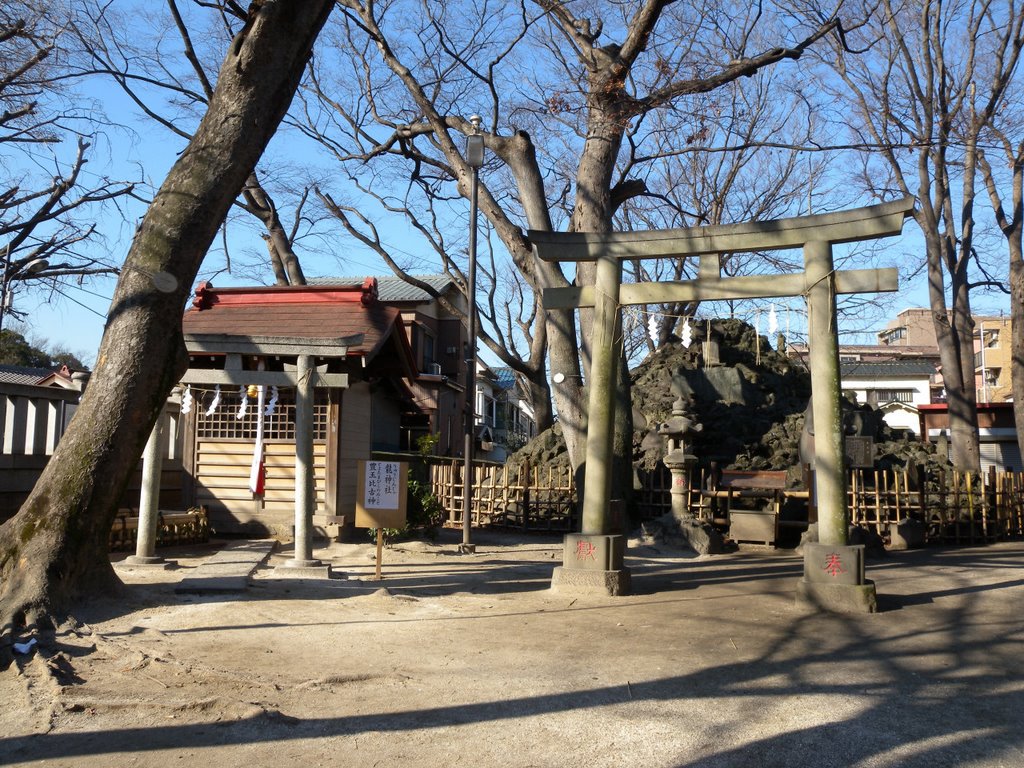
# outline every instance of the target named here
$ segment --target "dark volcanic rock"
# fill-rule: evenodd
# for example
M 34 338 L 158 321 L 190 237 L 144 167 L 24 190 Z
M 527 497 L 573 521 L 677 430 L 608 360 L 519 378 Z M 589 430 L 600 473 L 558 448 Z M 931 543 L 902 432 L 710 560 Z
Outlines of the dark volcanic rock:
M 649 470 L 659 466 L 664 455 L 664 438 L 653 433 L 653 425 L 669 420 L 674 400 L 692 397 L 691 411 L 704 430 L 687 437 L 688 451 L 697 457 L 700 468 L 715 460 L 721 468 L 788 470 L 790 488 L 801 484 L 799 442 L 811 389 L 809 371 L 777 351 L 747 323 L 734 319 L 711 321 L 711 335 L 718 345 L 718 365 L 706 367 L 702 350 L 708 324 L 702 323 L 695 329 L 693 343 L 686 349 L 676 337 L 652 353 L 631 373 L 635 430 L 633 459 L 637 468 Z M 871 407 L 850 405 L 849 426 L 876 439 L 876 467 L 944 466 L 933 446 L 895 436 Z M 528 460 L 532 464 L 569 465 L 560 428 L 557 424 L 510 457 L 510 461 Z

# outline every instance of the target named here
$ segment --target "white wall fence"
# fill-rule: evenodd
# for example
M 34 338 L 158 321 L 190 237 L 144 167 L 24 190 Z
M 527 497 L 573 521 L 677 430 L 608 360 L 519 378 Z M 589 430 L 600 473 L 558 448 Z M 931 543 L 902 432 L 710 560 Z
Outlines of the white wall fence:
M 75 413 L 81 394 L 78 390 L 7 383 L 0 383 L 0 522 L 14 515 L 31 491 Z M 161 506 L 181 507 L 181 444 L 179 406 L 177 402 L 169 402 L 166 412 L 165 434 L 166 440 L 161 487 Z M 141 462 L 129 484 L 122 507 L 138 507 Z
M 13 515 L 31 490 L 64 432 L 77 407 L 81 395 L 79 391 L 53 387 L 42 387 L 0 382 L 0 521 Z

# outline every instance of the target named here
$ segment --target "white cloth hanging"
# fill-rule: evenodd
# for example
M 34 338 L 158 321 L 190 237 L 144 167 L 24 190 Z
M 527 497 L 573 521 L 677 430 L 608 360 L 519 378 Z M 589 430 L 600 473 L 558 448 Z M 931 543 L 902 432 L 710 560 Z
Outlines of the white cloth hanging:
M 272 406 L 264 409 L 265 387 L 261 385 L 257 387 L 257 418 L 255 443 L 250 470 L 249 485 L 251 492 L 262 495 L 264 488 L 263 445 L 264 425 L 264 420 L 267 410 L 272 410 Z

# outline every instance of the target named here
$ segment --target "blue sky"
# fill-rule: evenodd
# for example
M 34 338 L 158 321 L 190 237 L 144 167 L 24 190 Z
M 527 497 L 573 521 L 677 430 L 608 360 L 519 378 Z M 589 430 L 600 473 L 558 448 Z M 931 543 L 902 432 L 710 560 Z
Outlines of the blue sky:
M 130 130 L 111 128 L 96 142 L 88 169 L 95 174 L 105 173 L 117 178 L 137 178 L 142 167 L 154 187 L 158 186 L 183 145 L 183 140 L 146 120 L 134 117 L 131 105 L 118 88 L 97 82 L 89 84 L 86 96 L 101 102 L 114 123 L 124 123 Z M 15 298 L 17 310 L 28 314 L 22 329 L 35 340 L 74 351 L 89 365 L 94 361 L 115 279 L 102 277 L 78 286 L 74 284 L 62 287 L 65 294 L 20 291 Z M 299 251 L 308 276 L 347 275 L 354 278 L 386 273 L 387 269 L 375 256 L 350 239 L 321 242 L 315 251 Z M 145 211 L 142 203 L 130 203 L 124 212 L 111 211 L 98 223 L 105 237 L 89 246 L 104 251 L 114 262 L 121 262 L 128 249 L 135 222 Z M 849 321 L 849 325 L 839 329 L 878 330 L 901 309 L 928 304 L 922 276 L 901 287 L 899 294 L 889 299 L 890 312 L 875 318 Z M 250 225 L 231 226 L 230 247 L 234 257 L 250 253 L 258 261 L 266 248 Z M 886 241 L 886 249 L 895 256 L 890 264 L 903 263 L 905 253 L 921 252 L 920 239 L 913 221 L 907 221 L 903 236 Z M 273 168 L 280 159 L 290 162 L 309 158 L 296 156 L 304 145 L 294 134 L 277 136 L 268 151 L 272 159 L 262 166 Z M 201 280 L 217 272 L 214 282 L 218 285 L 254 282 L 252 277 L 223 274 L 223 254 L 211 252 L 200 274 Z M 803 329 L 802 301 L 797 299 L 776 304 L 781 326 L 790 325 L 795 336 Z M 1004 295 L 976 296 L 973 300 L 976 313 L 995 314 L 1008 311 L 1008 300 Z M 421 246 L 413 237 L 396 230 L 392 219 L 391 235 L 413 260 Z M 758 307 L 762 313 L 761 331 L 765 332 L 769 301 L 746 312 L 745 319 L 753 320 Z M 842 340 L 863 343 L 871 339 L 869 334 Z M 258 279 L 267 282 L 272 278 L 268 267 Z M 341 182 L 333 178 L 332 186 L 336 190 Z M 884 255 L 877 265 L 887 265 Z M 423 271 L 437 271 L 426 266 Z

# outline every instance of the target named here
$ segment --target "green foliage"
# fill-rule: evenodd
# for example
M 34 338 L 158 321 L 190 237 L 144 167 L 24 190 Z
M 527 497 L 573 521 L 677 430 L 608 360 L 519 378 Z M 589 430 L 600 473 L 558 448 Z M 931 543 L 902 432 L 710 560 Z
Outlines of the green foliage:
M 22 334 L 12 330 L 6 329 L 0 331 L 0 364 L 5 364 L 36 368 L 49 368 L 53 367 L 51 358 L 45 351 L 34 346 L 28 342 Z
M 413 472 L 410 468 L 407 489 L 407 515 L 405 527 L 399 528 L 383 528 L 384 541 L 389 543 L 395 540 L 411 536 L 415 532 L 421 532 L 427 537 L 433 539 L 436 535 L 436 529 L 444 522 L 446 511 L 431 490 L 430 484 L 413 478 Z M 376 540 L 377 529 L 369 529 L 371 539 Z
M 55 348 L 48 352 L 44 349 L 36 346 L 29 342 L 22 333 L 11 329 L 0 330 L 0 364 L 13 365 L 34 368 L 58 369 L 64 363 L 71 368 L 80 369 L 86 368 L 76 355 L 66 349 Z
M 425 434 L 416 439 L 416 444 L 419 455 L 425 458 L 433 455 L 440 436 L 439 434 Z

